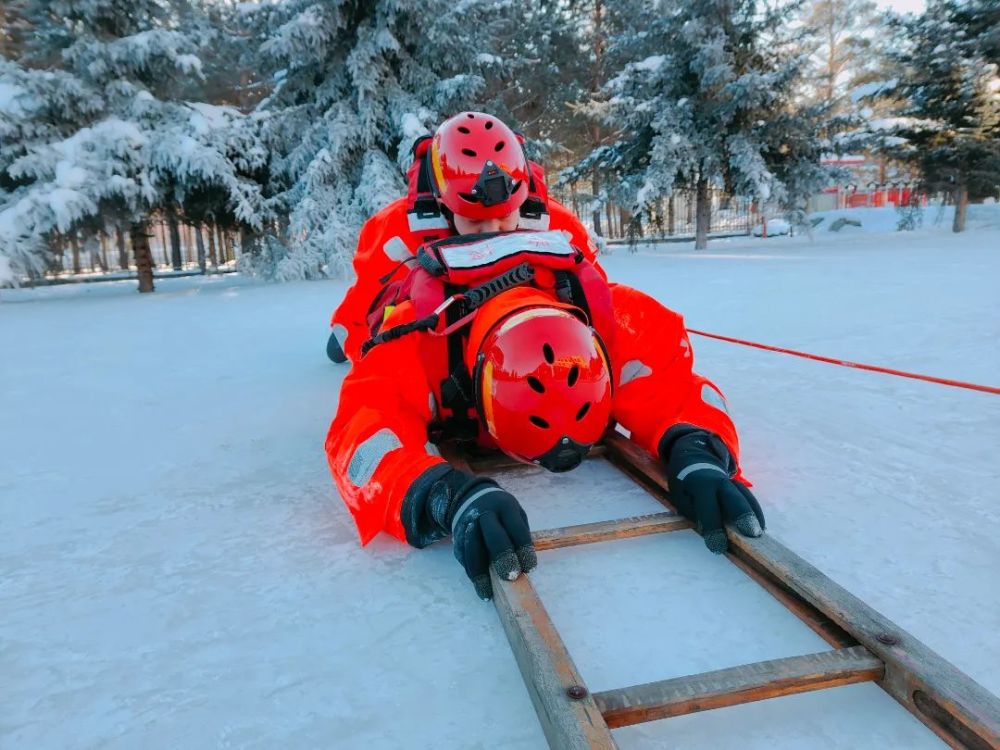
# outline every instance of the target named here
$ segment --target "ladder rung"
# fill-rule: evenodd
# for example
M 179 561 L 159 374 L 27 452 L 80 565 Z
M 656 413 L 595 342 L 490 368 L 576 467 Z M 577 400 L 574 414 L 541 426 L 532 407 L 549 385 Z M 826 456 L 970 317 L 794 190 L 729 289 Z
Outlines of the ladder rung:
M 596 693 L 592 696 L 610 728 L 612 728 L 787 695 L 881 679 L 884 672 L 884 664 L 861 645 L 848 648 L 738 666 L 721 670 Z
M 653 514 L 537 531 L 532 533 L 532 539 L 536 550 L 543 550 L 660 533 L 692 528 L 691 522 L 669 511 Z

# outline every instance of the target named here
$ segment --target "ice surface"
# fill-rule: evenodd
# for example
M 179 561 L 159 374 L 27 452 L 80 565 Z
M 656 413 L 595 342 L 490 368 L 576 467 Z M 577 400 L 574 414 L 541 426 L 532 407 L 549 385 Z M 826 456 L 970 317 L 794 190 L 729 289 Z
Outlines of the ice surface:
M 266 286 L 228 276 L 158 281 L 156 295 L 139 296 L 133 281 L 0 291 L 0 675 L 0 746 L 15 748 L 339 747 L 542 748 L 545 742 L 493 608 L 477 601 L 446 543 L 418 552 L 383 536 L 362 550 L 329 478 L 321 446 L 345 371 L 325 359 L 326 322 L 347 284 L 332 281 Z M 741 431 L 743 462 L 768 515 L 768 531 L 993 691 L 1000 691 L 1000 596 L 994 583 L 1000 560 L 999 470 L 1000 398 L 825 365 L 695 337 L 696 364 L 723 387 Z M 715 241 L 702 253 L 685 244 L 618 252 L 604 261 L 611 277 L 643 288 L 685 314 L 690 326 L 828 355 L 996 385 L 1000 371 L 1000 231 L 981 229 L 961 235 L 929 227 L 915 232 Z M 825 648 L 813 634 L 688 531 L 543 554 L 533 578 L 585 678 L 595 690 Z M 830 748 L 918 748 L 943 745 L 875 686 L 863 685 L 695 715 L 616 731 L 621 747 Z M 535 528 L 658 511 L 660 506 L 597 460 L 568 475 L 501 472 L 498 480 L 522 499 Z

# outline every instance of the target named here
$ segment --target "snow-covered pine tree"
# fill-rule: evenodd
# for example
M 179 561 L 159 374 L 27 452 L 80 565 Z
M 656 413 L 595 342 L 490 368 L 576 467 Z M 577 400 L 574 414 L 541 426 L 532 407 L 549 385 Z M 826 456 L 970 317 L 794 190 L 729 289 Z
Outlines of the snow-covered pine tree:
M 700 0 L 690 3 L 670 3 L 646 0 L 629 12 L 642 21 L 640 26 L 622 24 L 611 40 L 610 52 L 623 62 L 605 88 L 607 102 L 593 109 L 617 139 L 593 151 L 569 174 L 569 178 L 600 168 L 621 201 L 629 201 L 637 213 L 648 209 L 654 199 L 669 195 L 680 182 L 696 189 L 696 248 L 703 249 L 707 243 L 710 185 L 725 187 L 730 193 L 763 202 L 776 201 L 800 215 L 807 199 L 826 177 L 818 159 L 828 144 L 824 136 L 826 126 L 814 111 L 797 105 L 794 95 L 803 64 L 786 24 L 790 6 L 773 7 L 755 0 Z
M 882 131 L 894 137 L 890 152 L 896 157 L 918 166 L 929 189 L 950 191 L 956 204 L 952 231 L 963 232 L 970 192 L 993 192 L 1000 183 L 1000 74 L 996 57 L 996 30 L 982 25 L 983 15 L 989 18 L 989 8 L 983 14 L 971 13 L 967 5 L 957 0 L 929 0 L 925 12 L 919 16 L 893 18 L 896 35 L 890 54 L 896 68 L 896 85 L 884 87 L 880 93 L 897 101 L 896 117 L 880 123 Z
M 290 218 L 280 233 L 245 256 L 248 268 L 267 277 L 281 279 L 310 278 L 348 273 L 359 227 L 365 218 L 404 192 L 402 169 L 408 165 L 412 143 L 446 117 L 463 107 L 494 108 L 495 102 L 487 100 L 487 79 L 505 67 L 502 47 L 518 14 L 512 5 L 491 0 L 424 0 L 419 3 L 391 0 L 360 3 L 349 0 L 291 0 L 246 11 L 245 23 L 265 40 L 259 50 L 259 68 L 273 78 L 273 90 L 257 109 L 270 152 L 269 204 L 274 214 Z
M 128 224 L 140 278 L 140 292 L 154 289 L 146 225 L 149 210 L 183 203 L 188 193 L 211 186 L 222 190 L 231 209 L 245 224 L 260 225 L 262 212 L 258 186 L 245 174 L 259 168 L 266 158 L 245 118 L 235 109 L 188 103 L 179 97 L 196 92 L 200 69 L 198 34 L 186 33 L 185 21 L 197 10 L 191 3 L 160 0 L 18 0 L 8 8 L 27 29 L 21 60 L 0 60 L 0 183 L 4 192 L 0 206 L 0 247 L 14 280 L 43 267 L 50 242 L 60 233 L 88 241 L 111 220 Z

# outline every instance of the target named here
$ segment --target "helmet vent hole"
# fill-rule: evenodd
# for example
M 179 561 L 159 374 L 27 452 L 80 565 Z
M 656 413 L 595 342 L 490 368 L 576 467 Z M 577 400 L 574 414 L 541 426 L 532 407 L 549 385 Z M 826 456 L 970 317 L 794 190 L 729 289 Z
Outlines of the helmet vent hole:
M 547 342 L 543 346 L 543 355 L 547 363 L 551 365 L 555 362 L 554 352 L 551 346 Z
M 471 119 L 474 119 L 475 115 L 472 113 L 467 113 L 467 117 Z
M 485 124 L 485 129 L 489 130 L 490 129 L 493 127 L 493 122 L 491 121 L 487 121 Z
M 541 381 L 533 376 L 528 376 L 527 381 L 530 387 L 534 390 L 539 393 L 545 393 L 545 388 Z
M 462 151 L 463 154 L 470 157 L 475 157 L 478 155 L 477 154 L 474 150 L 466 148 L 463 148 Z
M 468 127 L 462 126 L 458 126 L 458 131 L 464 134 L 470 134 L 471 132 Z
M 568 378 L 568 384 L 570 387 L 574 386 L 578 379 L 579 375 L 579 367 L 574 364 L 570 371 Z
M 576 416 L 576 420 L 579 421 L 585 417 L 589 410 L 591 404 L 588 402 L 581 407 Z
M 498 141 L 495 147 L 495 151 L 497 152 L 501 151 L 504 147 L 506 142 L 502 141 Z
M 549 429 L 549 423 L 543 418 L 533 415 L 528 418 L 532 423 L 540 428 L 545 429 Z

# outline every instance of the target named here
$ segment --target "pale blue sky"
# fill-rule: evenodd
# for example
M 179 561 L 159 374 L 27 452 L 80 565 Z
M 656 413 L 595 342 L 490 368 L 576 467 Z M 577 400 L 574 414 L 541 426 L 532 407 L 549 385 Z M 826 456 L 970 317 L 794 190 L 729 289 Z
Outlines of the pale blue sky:
M 881 9 L 889 8 L 901 13 L 909 12 L 920 13 L 924 8 L 925 4 L 924 0 L 875 0 L 877 6 Z

